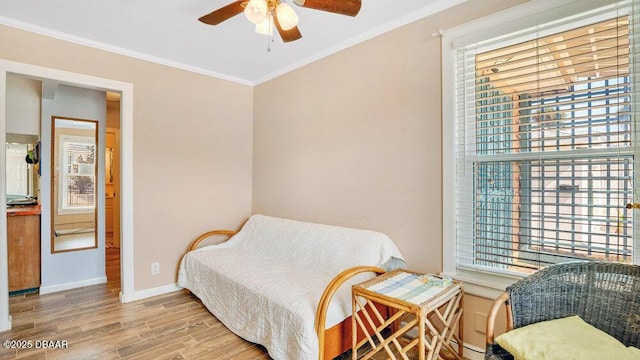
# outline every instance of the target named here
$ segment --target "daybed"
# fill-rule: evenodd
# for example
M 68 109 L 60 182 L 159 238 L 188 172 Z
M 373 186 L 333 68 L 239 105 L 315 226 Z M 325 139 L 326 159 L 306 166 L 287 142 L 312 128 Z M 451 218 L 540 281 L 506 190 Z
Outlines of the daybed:
M 196 239 L 181 261 L 178 284 L 195 294 L 211 312 L 232 331 L 247 340 L 263 345 L 273 359 L 309 360 L 331 359 L 350 347 L 351 284 L 385 271 L 383 267 L 391 263 L 404 263 L 402 256 L 393 242 L 385 235 L 377 232 L 303 222 L 254 214 L 238 232 L 222 230 L 208 232 Z M 198 248 L 201 241 L 212 235 L 231 235 L 226 242 Z
M 560 319 L 564 324 L 580 322 L 578 329 L 596 327 L 588 334 L 597 333 L 605 337 L 613 337 L 623 344 L 619 346 L 625 354 L 632 354 L 635 349 L 626 347 L 640 348 L 640 266 L 619 263 L 601 262 L 568 262 L 554 265 L 544 268 L 512 285 L 495 301 L 488 318 L 486 335 L 487 344 L 485 360 L 514 360 L 513 355 L 495 342 L 495 322 L 498 311 L 505 305 L 507 313 L 507 333 L 519 328 L 523 345 L 522 352 L 526 352 L 539 360 L 553 358 L 558 355 L 563 359 L 583 359 L 594 355 L 586 346 L 594 346 L 598 351 L 604 348 L 591 341 L 587 341 L 585 346 L 580 348 L 572 347 L 573 338 L 564 343 L 558 336 L 552 335 L 554 328 L 548 321 Z M 531 336 L 532 332 L 521 332 L 528 325 L 539 325 L 544 323 L 543 331 L 536 337 Z M 602 358 L 621 359 L 623 355 L 614 355 L 610 352 Z M 577 336 L 576 332 L 561 331 L 559 335 Z M 573 350 L 586 352 L 576 354 Z M 632 355 L 627 355 L 633 358 L 639 358 Z

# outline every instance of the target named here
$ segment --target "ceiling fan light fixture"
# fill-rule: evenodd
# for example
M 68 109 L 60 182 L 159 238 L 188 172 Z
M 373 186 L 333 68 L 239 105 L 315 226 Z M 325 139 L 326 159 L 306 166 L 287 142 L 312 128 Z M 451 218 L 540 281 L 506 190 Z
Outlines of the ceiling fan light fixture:
M 270 35 L 277 32 L 282 40 L 286 43 L 301 39 L 302 35 L 298 27 L 299 19 L 292 4 L 309 9 L 318 10 L 331 13 L 355 17 L 360 10 L 362 0 L 234 0 L 228 4 L 198 18 L 200 22 L 210 25 L 217 25 L 243 12 L 248 20 L 254 24 L 257 32 Z M 269 41 L 274 41 L 272 36 Z M 265 18 L 270 20 L 264 22 Z
M 244 10 L 244 13 L 248 20 L 257 25 L 264 21 L 267 17 L 268 5 L 266 0 L 250 0 Z
M 263 21 L 255 25 L 255 32 L 259 34 L 266 35 L 270 36 L 274 34 L 273 28 L 274 30 L 273 18 L 270 16 L 268 16 L 263 19 Z
M 277 20 L 282 29 L 286 31 L 291 29 L 298 25 L 299 19 L 297 15 L 293 9 L 289 4 L 285 3 L 280 3 L 276 9 Z

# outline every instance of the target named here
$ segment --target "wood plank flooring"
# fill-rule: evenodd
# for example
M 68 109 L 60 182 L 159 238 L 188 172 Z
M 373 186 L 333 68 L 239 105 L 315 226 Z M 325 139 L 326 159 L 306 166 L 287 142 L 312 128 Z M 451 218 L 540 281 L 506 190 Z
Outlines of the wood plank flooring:
M 31 294 L 10 297 L 10 313 L 12 317 L 12 330 L 0 333 L 0 340 L 18 340 L 31 341 L 32 349 L 14 349 L 0 348 L 0 359 L 172 359 L 235 359 L 244 360 L 271 359 L 262 346 L 247 342 L 234 334 L 208 312 L 195 296 L 177 292 L 123 305 L 119 302 L 120 280 L 119 249 L 109 248 L 107 252 L 107 283 L 45 295 Z M 67 349 L 35 349 L 41 340 L 54 341 L 67 341 Z
M 15 349 L 0 347 L 0 359 L 76 359 L 80 360 L 91 359 L 115 360 L 120 359 L 156 359 L 165 360 L 198 359 L 271 360 L 264 347 L 244 340 L 231 332 L 209 312 L 195 296 L 180 292 L 176 292 L 122 305 L 119 300 L 120 282 L 120 270 L 119 249 L 108 247 L 106 263 L 108 283 L 69 290 L 41 296 L 37 293 L 10 297 L 9 303 L 12 320 L 12 330 L 0 333 L 0 341 L 13 340 L 31 341 L 32 349 Z M 66 348 L 54 348 L 44 349 L 38 341 L 66 341 Z M 373 359 L 387 359 L 383 354 L 376 354 Z M 335 359 L 352 359 L 348 353 Z

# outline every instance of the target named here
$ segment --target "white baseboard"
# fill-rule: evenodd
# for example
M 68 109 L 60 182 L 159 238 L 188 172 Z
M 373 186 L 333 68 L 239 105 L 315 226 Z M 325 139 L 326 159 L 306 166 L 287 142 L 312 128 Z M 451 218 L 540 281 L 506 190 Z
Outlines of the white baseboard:
M 106 283 L 107 281 L 107 276 L 101 277 L 79 281 L 47 286 L 41 286 L 39 289 L 39 293 L 42 295 L 62 291 L 77 288 L 99 284 Z
M 156 296 L 178 291 L 183 290 L 183 288 L 174 283 L 154 288 L 147 289 L 136 291 L 134 291 L 133 295 L 129 297 L 124 296 L 122 292 L 120 294 L 120 299 L 122 303 L 126 303 L 140 300 Z
M 468 344 L 465 343 L 464 346 L 464 354 L 463 352 L 464 357 L 470 360 L 484 360 L 485 349 L 481 348 Z
M 11 330 L 12 326 L 12 317 L 10 314 L 6 320 L 7 321 L 0 321 L 0 332 Z

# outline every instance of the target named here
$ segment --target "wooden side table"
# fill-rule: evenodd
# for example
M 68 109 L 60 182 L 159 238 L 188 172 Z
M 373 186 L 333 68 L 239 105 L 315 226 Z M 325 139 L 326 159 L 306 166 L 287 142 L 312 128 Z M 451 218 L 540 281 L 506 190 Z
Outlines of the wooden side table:
M 418 360 L 433 360 L 448 357 L 460 360 L 463 354 L 462 323 L 462 305 L 463 289 L 460 282 L 431 275 L 423 274 L 397 269 L 352 287 L 352 326 L 354 330 L 352 340 L 352 360 L 359 359 L 358 349 L 368 343 L 372 349 L 362 357 L 363 360 L 369 359 L 384 348 L 390 359 L 401 359 L 408 360 L 416 351 L 411 349 L 417 347 Z M 386 305 L 390 308 L 392 315 L 386 319 L 376 310 L 375 303 Z M 365 333 L 364 339 L 358 342 L 356 337 L 357 329 Z M 382 331 L 387 328 L 391 328 L 392 333 L 385 338 Z M 452 338 L 457 342 L 457 352 L 452 346 Z M 417 336 L 410 336 L 413 329 L 417 329 Z

